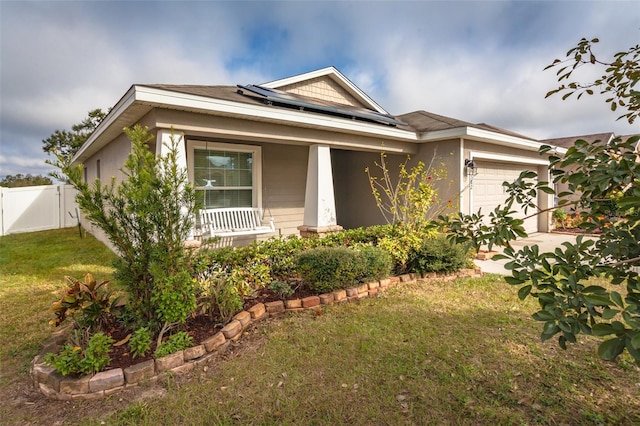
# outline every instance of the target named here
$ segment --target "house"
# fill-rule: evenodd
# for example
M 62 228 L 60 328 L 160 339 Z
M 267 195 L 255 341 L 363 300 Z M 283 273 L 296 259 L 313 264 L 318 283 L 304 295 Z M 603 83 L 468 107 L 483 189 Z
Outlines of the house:
M 148 127 L 156 137 L 150 148 L 162 156 L 164 143 L 170 140 L 172 128 L 180 143 L 180 158 L 205 205 L 210 208 L 247 206 L 258 207 L 275 220 L 275 233 L 244 238 L 250 239 L 302 233 L 324 233 L 332 230 L 384 223 L 372 196 L 365 168 L 373 165 L 385 151 L 392 170 L 410 154 L 413 161 L 429 163 L 434 154 L 445 164 L 452 186 L 441 189 L 441 198 L 459 200 L 459 208 L 466 213 L 482 209 L 486 214 L 505 199 L 501 182 L 515 179 L 523 169 L 537 171 L 541 179 L 548 175 L 548 161 L 537 153 L 541 143 L 531 138 L 485 124 L 475 124 L 422 111 L 392 116 L 333 66 L 260 85 L 214 86 L 139 84 L 132 85 L 73 158 L 73 162 L 84 164 L 86 180 L 109 176 L 123 177 L 120 171 L 131 146 L 122 129 L 139 123 Z M 526 220 L 528 232 L 549 231 L 549 214 Z M 553 199 L 541 193 L 538 205 L 543 209 L 550 207 Z
M 540 141 L 541 143 L 561 148 L 566 150 L 574 145 L 576 141 L 581 140 L 585 141 L 590 145 L 608 145 L 617 137 L 626 140 L 634 135 L 616 135 L 612 132 L 601 133 L 549 139 Z M 557 182 L 554 187 L 556 194 L 570 192 L 568 183 Z M 568 213 L 573 213 L 580 210 L 580 208 L 576 208 L 573 204 L 568 204 L 562 208 Z M 568 202 L 580 200 L 580 194 L 578 193 L 563 198 Z M 566 171 L 572 171 L 576 169 L 577 165 L 572 165 L 567 168 Z M 636 146 L 636 150 L 640 155 L 640 143 Z

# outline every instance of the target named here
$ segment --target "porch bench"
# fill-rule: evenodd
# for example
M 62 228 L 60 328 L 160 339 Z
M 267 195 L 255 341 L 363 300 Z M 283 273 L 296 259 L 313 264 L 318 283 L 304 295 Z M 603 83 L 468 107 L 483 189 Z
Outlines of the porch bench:
M 225 208 L 201 209 L 199 213 L 202 236 L 219 237 L 229 237 L 265 234 L 275 232 L 275 225 L 273 217 L 271 217 L 268 225 L 264 225 L 262 218 L 263 216 L 262 209 L 250 207 L 239 207 L 235 208 Z

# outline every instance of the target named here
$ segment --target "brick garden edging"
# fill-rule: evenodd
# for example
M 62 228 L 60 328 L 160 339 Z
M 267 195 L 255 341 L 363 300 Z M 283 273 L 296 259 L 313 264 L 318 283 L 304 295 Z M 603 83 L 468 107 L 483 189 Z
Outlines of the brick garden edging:
M 67 339 L 67 330 L 56 331 L 49 340 L 44 343 L 41 353 L 33 359 L 30 373 L 35 385 L 46 397 L 59 400 L 98 399 L 125 389 L 132 388 L 144 382 L 156 381 L 166 373 L 181 373 L 189 371 L 197 366 L 208 363 L 216 353 L 226 349 L 231 341 L 240 341 L 243 331 L 253 323 L 267 318 L 284 316 L 288 312 L 298 312 L 311 309 L 318 309 L 323 305 L 354 301 L 373 296 L 399 284 L 418 281 L 449 281 L 464 277 L 474 277 L 482 275 L 481 269 L 464 269 L 455 273 L 445 274 L 430 273 L 420 277 L 415 274 L 407 274 L 375 281 L 344 290 L 338 290 L 317 296 L 310 296 L 305 298 L 256 304 L 246 311 L 241 311 L 221 330 L 198 345 L 163 357 L 142 362 L 123 369 L 117 368 L 78 378 L 63 376 L 52 367 L 44 363 L 44 354 L 50 352 L 58 352 Z

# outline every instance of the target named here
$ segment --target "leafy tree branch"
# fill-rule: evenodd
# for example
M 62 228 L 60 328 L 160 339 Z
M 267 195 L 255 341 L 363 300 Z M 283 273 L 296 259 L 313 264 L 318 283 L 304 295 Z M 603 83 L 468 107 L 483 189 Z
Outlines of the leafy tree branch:
M 626 350 L 640 366 L 640 220 L 640 163 L 638 149 L 640 135 L 590 143 L 578 139 L 564 156 L 550 154 L 552 147 L 542 146 L 539 153 L 549 158 L 549 168 L 554 184 L 564 184 L 569 189 L 558 194 L 546 182 L 534 183 L 537 176 L 535 172 L 523 172 L 515 182 L 503 184 L 509 196 L 504 206 L 497 206 L 486 219 L 480 211 L 470 215 L 460 214 L 455 217 L 440 217 L 440 224 L 451 232 L 451 239 L 467 241 L 477 248 L 484 244 L 505 246 L 503 253 L 493 258 L 508 259 L 505 267 L 512 275 L 505 278 L 508 284 L 518 287 L 518 296 L 522 299 L 532 297 L 538 300 L 540 308 L 532 317 L 543 323 L 541 337 L 543 341 L 557 336 L 559 347 L 566 349 L 568 343 L 575 343 L 580 333 L 607 338 L 599 345 L 598 354 L 604 359 L 613 360 Z M 582 40 L 568 52 L 567 59 L 554 61 L 547 69 L 559 67 L 557 74 L 560 86 L 546 95 L 562 94 L 562 99 L 567 99 L 572 95 L 593 94 L 596 88 L 609 96 L 605 101 L 611 105 L 612 110 L 622 109 L 624 118 L 632 125 L 640 110 L 639 93 L 635 88 L 640 77 L 640 47 L 636 45 L 623 52 L 616 53 L 611 61 L 598 60 L 592 50 L 598 39 Z M 513 218 L 513 205 L 517 202 L 537 215 L 551 209 L 537 209 L 536 200 L 540 192 L 557 196 L 559 207 L 573 206 L 579 214 L 582 228 L 589 233 L 600 232 L 595 240 L 578 236 L 574 244 L 566 242 L 552 252 L 542 253 L 536 245 L 516 250 L 509 244 L 514 238 L 526 236 L 522 219 Z M 581 66 L 605 66 L 604 75 L 592 82 L 563 83 Z
M 608 96 L 605 102 L 609 104 L 612 111 L 616 111 L 619 107 L 625 112 L 617 119 L 626 118 L 631 125 L 637 117 L 640 106 L 640 92 L 635 88 L 640 78 L 640 45 L 635 45 L 625 51 L 618 52 L 609 60 L 599 60 L 594 51 L 594 47 L 600 40 L 596 38 L 590 39 L 582 38 L 577 45 L 568 51 L 565 59 L 555 59 L 552 64 L 548 65 L 545 69 L 555 68 L 558 82 L 568 81 L 575 71 L 586 65 L 598 66 L 605 69 L 603 75 L 592 82 L 581 82 L 575 81 L 562 83 L 559 87 L 548 92 L 546 97 L 561 93 L 563 101 L 575 94 L 578 100 L 583 94 L 592 95 L 597 91 Z

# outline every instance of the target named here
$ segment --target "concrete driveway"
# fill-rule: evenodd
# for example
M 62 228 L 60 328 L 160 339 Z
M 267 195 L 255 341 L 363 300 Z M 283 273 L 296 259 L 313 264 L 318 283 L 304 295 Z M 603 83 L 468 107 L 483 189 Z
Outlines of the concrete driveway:
M 554 233 L 534 233 L 523 239 L 519 239 L 511 243 L 516 250 L 522 247 L 527 246 L 538 245 L 540 252 L 544 252 L 553 251 L 564 242 L 575 242 L 577 235 Z M 504 275 L 512 274 L 503 267 L 508 260 L 495 260 L 491 259 L 485 260 L 481 260 L 475 259 L 474 263 L 481 268 L 484 273 L 492 273 Z M 499 251 L 501 249 L 494 247 L 493 250 Z M 593 237 L 585 237 L 586 238 L 596 239 Z

